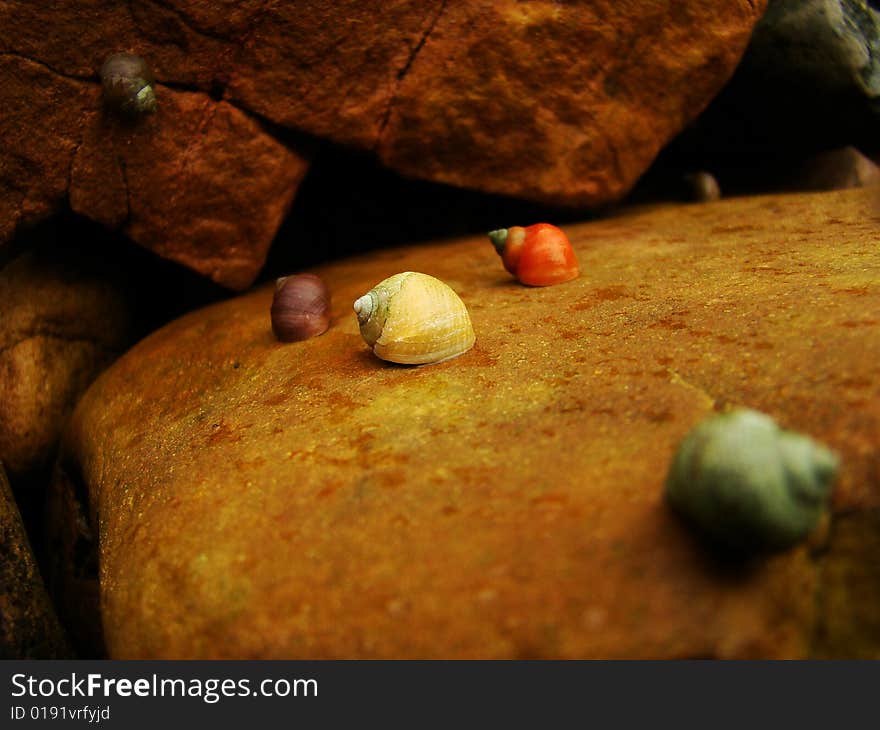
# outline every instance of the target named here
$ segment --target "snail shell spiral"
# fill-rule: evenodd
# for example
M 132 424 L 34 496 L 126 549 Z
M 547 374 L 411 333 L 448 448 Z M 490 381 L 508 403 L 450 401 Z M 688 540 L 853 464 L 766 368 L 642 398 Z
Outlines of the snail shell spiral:
M 402 272 L 382 281 L 353 304 L 363 338 L 380 359 L 402 364 L 424 364 L 441 362 L 458 356 L 469 350 L 474 344 L 475 336 L 469 315 L 463 302 L 449 286 L 434 277 L 416 272 Z
M 816 527 L 825 511 L 839 461 L 831 451 L 804 435 L 782 429 L 767 415 L 752 410 L 742 409 L 709 418 L 695 427 L 681 443 L 666 480 L 666 497 L 672 507 L 715 543 L 743 552 L 782 550 L 804 539 Z

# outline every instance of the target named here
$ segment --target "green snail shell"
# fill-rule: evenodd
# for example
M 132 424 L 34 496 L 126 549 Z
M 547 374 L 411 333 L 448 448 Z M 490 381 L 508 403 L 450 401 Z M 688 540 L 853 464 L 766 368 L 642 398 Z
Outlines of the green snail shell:
M 781 429 L 770 417 L 752 410 L 742 409 L 708 418 L 693 429 L 681 443 L 667 477 L 665 491 L 669 504 L 713 542 L 738 551 L 749 552 L 782 550 L 804 539 L 818 524 L 825 510 L 839 461 L 831 451 L 804 435 Z

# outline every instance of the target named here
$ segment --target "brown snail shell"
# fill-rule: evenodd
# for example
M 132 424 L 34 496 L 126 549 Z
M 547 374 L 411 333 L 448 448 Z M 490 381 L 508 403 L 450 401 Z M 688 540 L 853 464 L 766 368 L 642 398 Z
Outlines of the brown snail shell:
M 301 341 L 322 334 L 329 328 L 331 299 L 329 290 L 321 278 L 312 274 L 299 274 L 278 279 L 271 307 L 271 320 L 273 332 L 279 340 L 284 342 Z
M 687 190 L 686 199 L 698 202 L 713 202 L 721 199 L 722 193 L 720 186 L 716 178 L 710 173 L 706 171 L 698 171 L 684 176 L 683 182 Z
M 475 342 L 475 336 L 469 315 L 463 302 L 447 284 L 431 276 L 416 272 L 403 272 L 384 280 L 355 302 L 354 306 L 363 338 L 380 359 L 403 364 L 424 364 L 441 362 L 458 356 L 469 350 Z
M 155 79 L 151 70 L 144 59 L 134 54 L 123 53 L 110 56 L 103 64 L 100 73 L 106 105 L 114 111 L 124 116 L 132 119 L 154 112 L 157 106 L 154 88 Z

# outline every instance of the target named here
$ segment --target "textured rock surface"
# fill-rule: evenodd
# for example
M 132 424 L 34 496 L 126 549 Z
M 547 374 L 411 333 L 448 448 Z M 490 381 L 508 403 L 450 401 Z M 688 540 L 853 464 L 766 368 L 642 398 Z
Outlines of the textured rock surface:
M 53 659 L 69 657 L 69 649 L 47 596 L 46 591 L 35 561 L 3 468 L 0 463 L 0 573 L 0 659 Z
M 362 2 L 278 4 L 261 13 L 226 89 L 227 97 L 276 121 L 334 140 L 375 150 L 386 165 L 409 175 L 556 204 L 591 205 L 618 198 L 632 185 L 663 145 L 703 108 L 730 76 L 765 2 L 716 4 L 581 2 L 432 2 Z M 376 32 L 376 17 L 382 17 L 382 32 Z M 301 89 L 301 93 L 279 93 L 279 89 Z
M 411 60 L 395 92 L 386 124 L 379 137 L 379 155 L 388 165 L 407 174 L 557 204 L 592 205 L 618 199 L 629 190 L 665 143 L 703 109 L 732 73 L 765 3 L 734 2 L 720 7 L 711 3 L 621 3 L 610 0 L 564 4 L 503 2 L 443 3 L 421 51 Z
M 729 77 L 765 4 L 762 0 L 699 3 L 531 2 L 360 1 L 276 3 L 191 0 L 138 3 L 92 0 L 52 7 L 27 0 L 11 0 L 0 7 L 0 106 L 9 111 L 0 123 L 4 146 L 0 158 L 0 240 L 8 239 L 18 225 L 42 217 L 62 203 L 68 190 L 74 209 L 112 226 L 123 227 L 135 240 L 232 287 L 243 287 L 252 279 L 306 165 L 301 156 L 276 143 L 248 112 L 282 125 L 376 152 L 386 164 L 409 175 L 558 204 L 592 205 L 617 198 L 631 186 L 663 144 L 703 108 Z M 137 129 L 121 129 L 101 115 L 96 71 L 107 56 L 118 51 L 138 52 L 151 63 L 158 79 L 159 112 Z
M 863 518 L 880 507 L 877 459 L 880 429 L 880 265 L 877 241 L 877 190 L 734 200 L 637 212 L 601 222 L 567 227 L 585 275 L 568 284 L 542 289 L 521 288 L 506 275 L 487 239 L 477 238 L 394 251 L 326 266 L 319 271 L 333 291 L 333 321 L 325 336 L 284 346 L 269 331 L 270 288 L 187 315 L 141 342 L 95 382 L 77 408 L 64 450 L 71 481 L 89 489 L 88 514 L 100 537 L 101 612 L 110 654 L 117 657 L 770 657 L 878 654 L 875 562 L 877 520 Z M 804 547 L 747 565 L 724 564 L 710 556 L 662 502 L 663 478 L 677 443 L 703 416 L 729 405 L 751 406 L 833 447 L 843 458 L 833 504 L 835 516 L 827 552 Z M 374 358 L 360 339 L 349 303 L 385 276 L 408 268 L 445 279 L 468 304 L 478 339 L 474 350 L 445 364 L 416 368 L 389 365 Z
M 876 610 L 880 602 L 880 562 L 875 557 L 880 549 L 880 510 L 875 507 L 844 514 L 836 521 L 832 532 L 829 553 L 823 569 L 823 580 L 834 589 L 826 591 L 820 597 L 821 620 L 817 629 L 816 655 L 822 658 L 845 657 L 859 659 L 880 659 L 880 611 Z M 875 465 L 878 440 L 873 441 Z
M 133 313 L 125 282 L 117 279 L 119 272 L 83 252 L 71 252 L 69 239 L 66 247 L 35 245 L 27 249 L 0 268 L 0 457 L 12 476 L 29 474 L 48 467 L 63 428 L 78 398 L 99 371 L 108 364 L 133 340 Z
M 121 227 L 132 239 L 162 256 L 184 264 L 226 286 L 241 290 L 250 284 L 260 270 L 273 237 L 306 170 L 307 163 L 263 131 L 257 122 L 226 102 L 219 103 L 200 93 L 163 91 L 160 111 L 133 127 L 96 113 L 86 127 L 70 168 L 70 204 L 75 211 L 113 227 Z
M 160 111 L 136 124 L 122 122 L 103 110 L 99 84 L 91 69 L 73 68 L 84 77 L 65 76 L 43 63 L 0 50 L 0 136 L 5 141 L 0 153 L 0 243 L 10 238 L 23 226 L 46 217 L 69 201 L 75 211 L 125 233 L 153 252 L 186 265 L 226 286 L 243 289 L 253 281 L 264 261 L 268 247 L 307 168 L 306 158 L 275 140 L 255 119 L 225 102 L 218 102 L 206 94 L 158 87 Z M 7 22 L 0 10 L 0 25 Z M 43 34 L 49 44 L 52 34 Z

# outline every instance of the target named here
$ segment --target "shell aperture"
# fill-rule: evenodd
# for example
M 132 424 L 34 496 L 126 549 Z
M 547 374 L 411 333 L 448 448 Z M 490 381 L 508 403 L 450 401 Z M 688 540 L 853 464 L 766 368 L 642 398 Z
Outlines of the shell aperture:
M 402 364 L 423 364 L 440 362 L 461 355 L 473 346 L 475 337 L 467 309 L 456 293 L 445 283 L 431 276 L 416 272 L 403 272 L 384 280 L 355 302 L 354 306 L 363 338 L 377 356 L 384 360 Z

